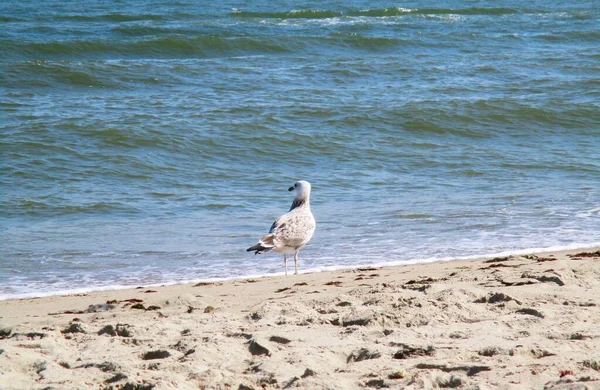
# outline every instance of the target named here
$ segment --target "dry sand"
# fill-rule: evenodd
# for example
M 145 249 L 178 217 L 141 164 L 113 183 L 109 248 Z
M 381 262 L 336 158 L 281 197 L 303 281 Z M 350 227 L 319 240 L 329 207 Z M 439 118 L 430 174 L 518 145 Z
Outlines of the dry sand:
M 563 252 L 501 258 L 347 270 L 282 277 L 271 277 L 206 284 L 155 287 L 0 302 L 0 389 L 250 389 L 294 388 L 311 389 L 403 388 L 528 389 L 600 389 L 600 248 L 589 248 L 586 256 Z

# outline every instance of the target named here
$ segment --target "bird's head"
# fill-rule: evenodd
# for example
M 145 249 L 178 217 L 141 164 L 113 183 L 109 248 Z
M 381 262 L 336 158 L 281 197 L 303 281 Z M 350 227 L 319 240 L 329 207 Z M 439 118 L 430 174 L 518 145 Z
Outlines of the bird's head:
M 295 193 L 295 197 L 298 198 L 308 198 L 310 194 L 311 189 L 311 185 L 309 182 L 302 180 L 295 182 L 293 186 L 289 188 L 289 191 L 294 191 Z

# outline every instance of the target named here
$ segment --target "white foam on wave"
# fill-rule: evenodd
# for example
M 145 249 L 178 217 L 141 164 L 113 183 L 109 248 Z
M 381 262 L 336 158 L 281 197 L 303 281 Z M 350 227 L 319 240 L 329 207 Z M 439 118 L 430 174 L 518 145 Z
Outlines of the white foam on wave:
M 420 15 L 419 17 L 427 19 L 435 19 L 450 22 L 454 22 L 465 21 L 466 17 L 462 15 L 458 14 L 454 14 L 434 15 L 426 14 L 424 15 Z
M 453 257 L 439 257 L 419 258 L 355 264 L 349 265 L 350 264 L 311 267 L 300 271 L 299 274 L 305 274 L 354 269 L 366 267 L 383 267 L 451 261 L 458 260 L 470 260 L 484 258 L 499 257 L 537 253 L 567 251 L 576 250 L 587 250 L 600 247 L 600 240 L 599 242 L 583 243 L 577 243 L 561 246 L 538 247 L 490 253 L 484 253 L 465 256 Z M 105 291 L 132 289 L 139 287 L 139 283 L 134 285 L 115 285 L 99 286 L 83 288 L 11 294 L 0 294 L 0 301 L 37 298 L 52 296 L 57 296 L 74 295 Z M 174 281 L 166 281 L 158 283 L 144 284 L 143 288 L 200 283 L 209 283 L 267 277 L 283 276 L 285 272 L 273 272 L 271 273 L 251 273 L 234 277 L 210 278 L 202 278 Z
M 576 215 L 577 218 L 588 218 L 596 216 L 600 216 L 600 207 L 598 208 L 596 208 L 578 213 Z

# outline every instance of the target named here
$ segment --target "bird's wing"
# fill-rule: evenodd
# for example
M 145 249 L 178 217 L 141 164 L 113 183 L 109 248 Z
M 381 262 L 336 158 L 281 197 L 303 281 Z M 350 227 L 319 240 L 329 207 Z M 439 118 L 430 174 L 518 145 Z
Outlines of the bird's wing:
M 288 215 L 287 214 L 280 217 L 275 221 L 274 222 L 271 227 L 269 233 L 274 233 L 278 235 L 284 232 L 287 228 L 287 223 L 286 225 L 287 218 L 284 218 Z
M 307 215 L 298 213 L 288 213 L 277 219 L 273 225 L 271 232 L 274 236 L 276 241 L 283 245 L 293 247 L 301 245 L 305 243 L 311 238 L 315 228 L 314 219 L 311 214 Z
M 279 219 L 275 220 L 277 221 L 274 221 L 269 231 L 269 233 L 273 233 L 278 226 L 278 223 Z

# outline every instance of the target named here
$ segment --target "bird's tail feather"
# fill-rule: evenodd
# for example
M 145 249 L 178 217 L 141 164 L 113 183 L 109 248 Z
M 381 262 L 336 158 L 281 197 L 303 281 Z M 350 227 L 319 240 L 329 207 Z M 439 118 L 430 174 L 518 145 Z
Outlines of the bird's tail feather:
M 269 251 L 273 249 L 272 247 L 266 247 L 264 246 L 260 243 L 257 244 L 247 249 L 248 252 L 253 251 L 255 251 L 255 254 L 261 254 Z
M 253 251 L 255 251 L 255 254 L 261 254 L 269 251 L 273 249 L 274 248 L 273 241 L 273 237 L 270 235 L 266 235 L 268 236 L 263 237 L 258 243 L 251 247 L 247 249 L 248 252 Z

